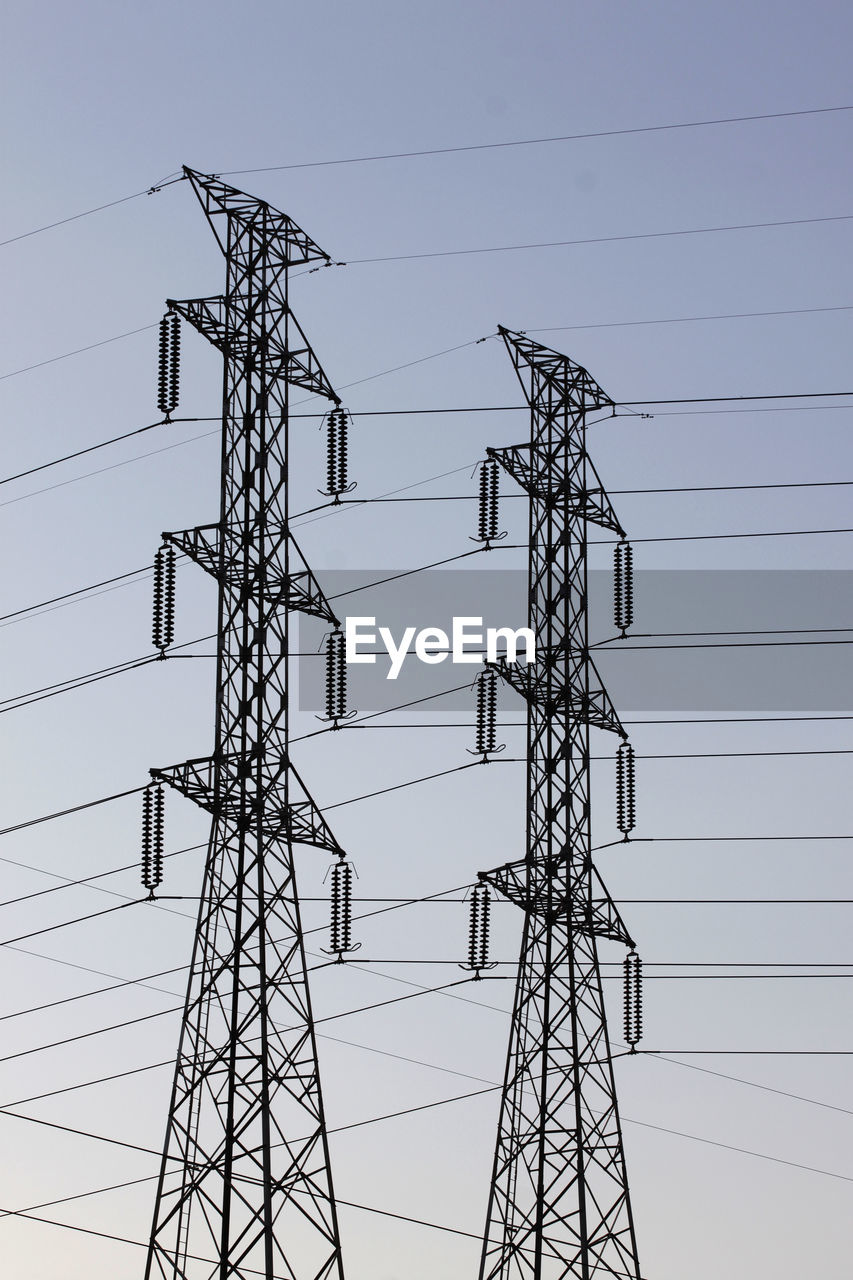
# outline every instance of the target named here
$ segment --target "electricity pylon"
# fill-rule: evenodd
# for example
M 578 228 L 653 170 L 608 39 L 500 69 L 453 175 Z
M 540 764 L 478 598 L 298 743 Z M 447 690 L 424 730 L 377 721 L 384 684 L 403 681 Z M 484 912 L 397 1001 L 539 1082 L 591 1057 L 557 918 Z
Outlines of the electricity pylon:
M 592 862 L 590 831 L 590 726 L 626 735 L 589 656 L 586 549 L 590 522 L 625 537 L 586 450 L 586 419 L 589 412 L 614 406 L 586 371 L 565 357 L 504 328 L 500 330 L 531 409 L 530 443 L 488 451 L 529 495 L 529 625 L 536 637 L 536 664 L 524 667 L 499 661 L 499 673 L 527 702 L 528 745 L 526 857 L 480 876 L 524 910 L 524 926 L 479 1280 L 547 1280 L 640 1277 L 597 950 L 599 937 L 634 945 Z
M 226 287 L 224 295 L 168 304 L 224 354 L 220 517 L 215 524 L 163 536 L 217 579 L 218 591 L 215 747 L 210 757 L 151 772 L 212 814 L 212 825 L 146 1268 L 145 1280 L 250 1280 L 343 1280 L 343 1271 L 293 854 L 294 843 L 342 852 L 292 766 L 288 743 L 289 613 L 299 610 L 338 624 L 288 528 L 288 406 L 291 386 L 340 402 L 288 306 L 288 268 L 329 258 L 289 217 L 211 177 L 184 168 L 226 259 Z

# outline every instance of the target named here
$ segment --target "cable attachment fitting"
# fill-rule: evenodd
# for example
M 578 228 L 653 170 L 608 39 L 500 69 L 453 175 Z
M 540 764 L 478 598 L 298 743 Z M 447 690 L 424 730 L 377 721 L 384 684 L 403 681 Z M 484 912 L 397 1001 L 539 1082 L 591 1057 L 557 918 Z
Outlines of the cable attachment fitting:
M 484 543 L 483 550 L 490 550 L 492 542 L 499 541 L 507 536 L 507 532 L 498 532 L 499 514 L 499 470 L 497 462 L 492 459 L 486 459 L 480 465 L 478 504 L 478 514 L 477 535 L 470 540 Z
M 626 638 L 628 629 L 633 623 L 633 554 L 631 544 L 623 540 L 614 547 L 614 623 L 621 633 L 621 638 Z
M 489 756 L 502 752 L 505 748 L 505 744 L 497 745 L 496 740 L 497 689 L 497 675 L 494 669 L 486 667 L 477 677 L 475 683 L 476 695 L 475 749 L 468 749 L 469 754 L 482 756 L 482 763 L 489 764 Z
M 163 544 L 157 551 L 154 564 L 153 609 L 152 638 L 153 645 L 160 650 L 160 657 L 165 658 L 167 649 L 174 640 L 176 560 L 175 549 L 167 544 Z
M 622 741 L 617 749 L 616 758 L 616 793 L 617 827 L 622 832 L 624 842 L 630 841 L 630 832 L 634 829 L 636 816 L 635 791 L 635 755 L 630 743 Z
M 480 883 L 472 888 L 470 897 L 469 942 L 467 963 L 461 964 L 460 968 L 474 973 L 474 980 L 480 980 L 481 971 L 496 968 L 496 962 L 489 962 L 490 922 L 491 894 L 488 885 Z
M 167 423 L 171 421 L 171 412 L 177 407 L 179 398 L 180 350 L 180 320 L 178 315 L 170 310 L 161 319 L 159 329 L 158 376 L 158 408 Z
M 636 1052 L 636 1046 L 642 1037 L 643 1029 L 642 988 L 642 961 L 633 949 L 624 959 L 624 1029 L 625 1039 L 632 1053 Z
M 161 884 L 163 877 L 164 803 L 163 786 L 158 783 L 152 783 L 143 791 L 141 877 L 143 886 L 148 890 L 148 900 L 154 900 L 156 888 Z
M 345 637 L 340 629 L 336 629 L 327 636 L 326 659 L 325 709 L 325 716 L 317 716 L 321 721 L 332 722 L 333 729 L 340 729 L 340 722 L 348 720 L 356 715 L 356 710 L 347 711 L 347 669 L 345 653 Z
M 327 436 L 327 489 L 319 491 L 327 496 L 333 497 L 336 503 L 340 501 L 340 495 L 352 491 L 356 486 L 355 482 L 348 483 L 348 436 L 351 417 L 348 411 L 340 406 L 336 406 L 326 416 Z
M 359 950 L 362 943 L 353 943 L 351 939 L 352 915 L 352 879 L 356 869 L 348 862 L 341 856 L 340 860 L 331 866 L 331 907 L 330 948 L 323 948 L 324 953 L 337 956 L 336 963 L 344 963 L 346 954 Z

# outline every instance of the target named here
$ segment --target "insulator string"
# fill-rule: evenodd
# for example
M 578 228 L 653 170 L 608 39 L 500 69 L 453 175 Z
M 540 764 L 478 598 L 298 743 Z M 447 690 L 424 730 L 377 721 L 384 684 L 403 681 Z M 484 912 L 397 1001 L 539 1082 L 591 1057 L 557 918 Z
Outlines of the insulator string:
M 497 707 L 497 674 L 493 669 L 487 668 L 477 676 L 476 687 L 476 708 L 475 745 L 473 750 L 469 750 L 469 754 L 481 755 L 485 764 L 490 754 L 497 754 L 505 749 L 505 744 L 498 745 L 496 739 Z
M 165 651 L 174 641 L 175 609 L 176 555 L 172 546 L 163 546 L 157 550 L 154 563 L 152 640 L 154 647 L 159 649 L 162 657 L 165 657 Z
M 154 899 L 155 889 L 162 883 L 163 875 L 164 841 L 164 797 L 162 784 L 151 784 L 143 793 L 142 836 L 142 860 L 141 877 L 143 886 L 149 891 L 149 898 Z
M 487 459 L 480 464 L 479 479 L 477 535 L 472 540 L 485 543 L 484 549 L 489 550 L 491 542 L 500 540 L 507 536 L 506 532 L 498 532 L 499 516 L 499 472 L 498 463 L 493 459 Z
M 481 971 L 495 968 L 496 962 L 489 962 L 491 895 L 488 885 L 480 883 L 471 890 L 469 924 L 469 939 L 467 963 L 460 965 L 463 970 L 474 972 L 475 980 L 480 978 Z
M 355 709 L 347 711 L 347 670 L 345 648 L 345 638 L 340 629 L 336 629 L 327 636 L 325 687 L 325 716 L 318 719 L 332 722 L 334 728 L 339 727 L 339 721 L 349 719 L 357 714 Z
M 616 761 L 616 789 L 617 827 L 622 833 L 625 841 L 629 840 L 630 832 L 634 829 L 636 818 L 635 757 L 632 745 L 627 742 L 621 742 L 617 750 Z
M 350 416 L 346 410 L 339 406 L 330 411 L 327 417 L 327 488 L 324 492 L 339 502 L 341 494 L 352 491 L 357 485 L 348 482 L 348 449 Z
M 346 954 L 358 950 L 361 944 L 352 942 L 352 882 L 354 871 L 353 865 L 341 859 L 331 868 L 331 883 L 330 906 L 331 910 L 330 945 L 326 954 L 336 954 L 338 963 L 343 963 Z
M 636 952 L 632 950 L 624 959 L 624 1031 L 625 1039 L 632 1052 L 636 1052 L 636 1046 L 642 1037 L 643 1029 L 642 986 L 642 963 Z
M 164 415 L 165 421 L 169 423 L 171 413 L 177 406 L 179 397 L 180 349 L 180 318 L 173 312 L 169 312 L 160 320 L 159 333 L 158 366 L 158 409 Z
M 623 540 L 614 547 L 614 623 L 621 633 L 621 638 L 626 638 L 627 631 L 633 622 L 633 554 L 631 544 Z

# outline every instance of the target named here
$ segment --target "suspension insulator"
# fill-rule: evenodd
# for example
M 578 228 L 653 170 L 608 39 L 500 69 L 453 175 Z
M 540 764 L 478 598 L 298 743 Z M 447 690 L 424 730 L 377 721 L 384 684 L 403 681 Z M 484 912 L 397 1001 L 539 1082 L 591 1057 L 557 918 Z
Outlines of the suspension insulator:
M 636 1046 L 642 1037 L 643 1027 L 642 994 L 642 963 L 636 952 L 632 950 L 625 958 L 624 965 L 624 1027 L 625 1039 L 632 1052 L 636 1051 Z
M 177 407 L 179 396 L 180 348 L 180 323 L 178 315 L 169 311 L 161 320 L 159 330 L 158 375 L 158 408 L 168 423 L 172 411 Z
M 352 921 L 352 882 L 354 869 L 351 864 L 342 859 L 331 868 L 331 904 L 330 948 L 325 949 L 327 954 L 336 954 L 338 963 L 343 963 L 345 954 L 359 950 L 361 943 L 353 944 L 351 935 Z
M 633 554 L 631 545 L 624 541 L 614 547 L 614 625 L 620 630 L 622 638 L 626 637 L 627 630 L 633 623 Z
M 346 714 L 346 669 L 344 647 L 344 636 L 340 630 L 335 630 L 329 636 L 327 642 L 326 689 L 326 719 L 335 720 Z
M 497 462 L 492 459 L 486 459 L 480 466 L 478 502 L 478 513 L 477 536 L 471 540 L 483 542 L 487 550 L 491 542 L 500 540 L 506 536 L 506 532 L 498 532 L 499 512 L 499 470 Z
M 616 759 L 617 827 L 623 834 L 624 840 L 628 841 L 630 833 L 634 828 L 636 816 L 635 793 L 635 758 L 632 746 L 627 742 L 623 742 L 618 746 Z
M 497 676 L 494 670 L 487 668 L 476 679 L 476 709 L 475 748 L 468 753 L 482 756 L 485 763 L 489 756 L 504 750 L 505 744 L 498 745 L 496 741 L 497 689 Z
M 341 630 L 337 629 L 328 635 L 326 651 L 325 716 L 318 716 L 318 719 L 332 722 L 333 728 L 338 728 L 340 720 L 348 720 L 357 714 L 355 710 L 347 711 L 347 671 L 345 651 L 345 638 Z
M 154 646 L 160 650 L 161 656 L 165 658 L 165 651 L 174 640 L 175 602 L 176 554 L 170 545 L 159 548 L 154 560 L 154 577 L 152 639 Z
M 142 838 L 142 860 L 141 877 L 143 886 L 149 891 L 149 898 L 153 899 L 155 889 L 161 884 L 163 876 L 164 812 L 164 797 L 162 784 L 151 784 L 143 793 Z
M 490 917 L 491 897 L 489 887 L 484 884 L 478 884 L 472 889 L 470 901 L 469 934 L 468 961 L 459 968 L 474 973 L 475 979 L 479 979 L 481 971 L 495 968 L 495 963 L 489 961 Z
M 329 412 L 327 420 L 327 489 L 323 492 L 339 501 L 341 493 L 349 492 L 356 487 L 354 483 L 348 483 L 348 438 L 350 419 L 347 411 L 339 406 Z

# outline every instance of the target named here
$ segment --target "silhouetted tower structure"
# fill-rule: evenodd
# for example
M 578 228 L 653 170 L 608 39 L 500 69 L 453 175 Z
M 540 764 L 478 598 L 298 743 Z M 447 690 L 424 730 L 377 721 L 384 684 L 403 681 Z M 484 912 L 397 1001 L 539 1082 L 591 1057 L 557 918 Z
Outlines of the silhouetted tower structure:
M 288 306 L 288 268 L 312 262 L 328 263 L 328 257 L 289 217 L 211 177 L 184 169 L 226 259 L 224 295 L 168 304 L 221 351 L 224 358 L 220 516 L 212 525 L 163 536 L 217 579 L 218 597 L 215 746 L 211 756 L 151 773 L 155 779 L 169 784 L 212 814 L 212 826 L 145 1276 L 147 1280 L 342 1280 L 341 1255 L 292 847 L 304 843 L 344 855 L 293 768 L 288 747 L 289 616 L 296 609 L 338 624 L 288 529 L 288 405 L 291 386 L 340 402 Z
M 589 654 L 587 599 L 588 525 L 593 524 L 625 537 L 586 451 L 586 420 L 590 411 L 614 409 L 613 403 L 584 369 L 565 357 L 504 328 L 500 330 L 531 409 L 530 443 L 487 451 L 529 494 L 529 624 L 537 640 L 537 664 L 526 667 L 499 661 L 500 674 L 525 698 L 529 712 L 526 857 L 479 876 L 524 910 L 524 926 L 479 1280 L 638 1279 L 639 1270 L 597 950 L 600 937 L 634 945 L 592 862 L 590 834 L 590 726 L 626 736 Z

